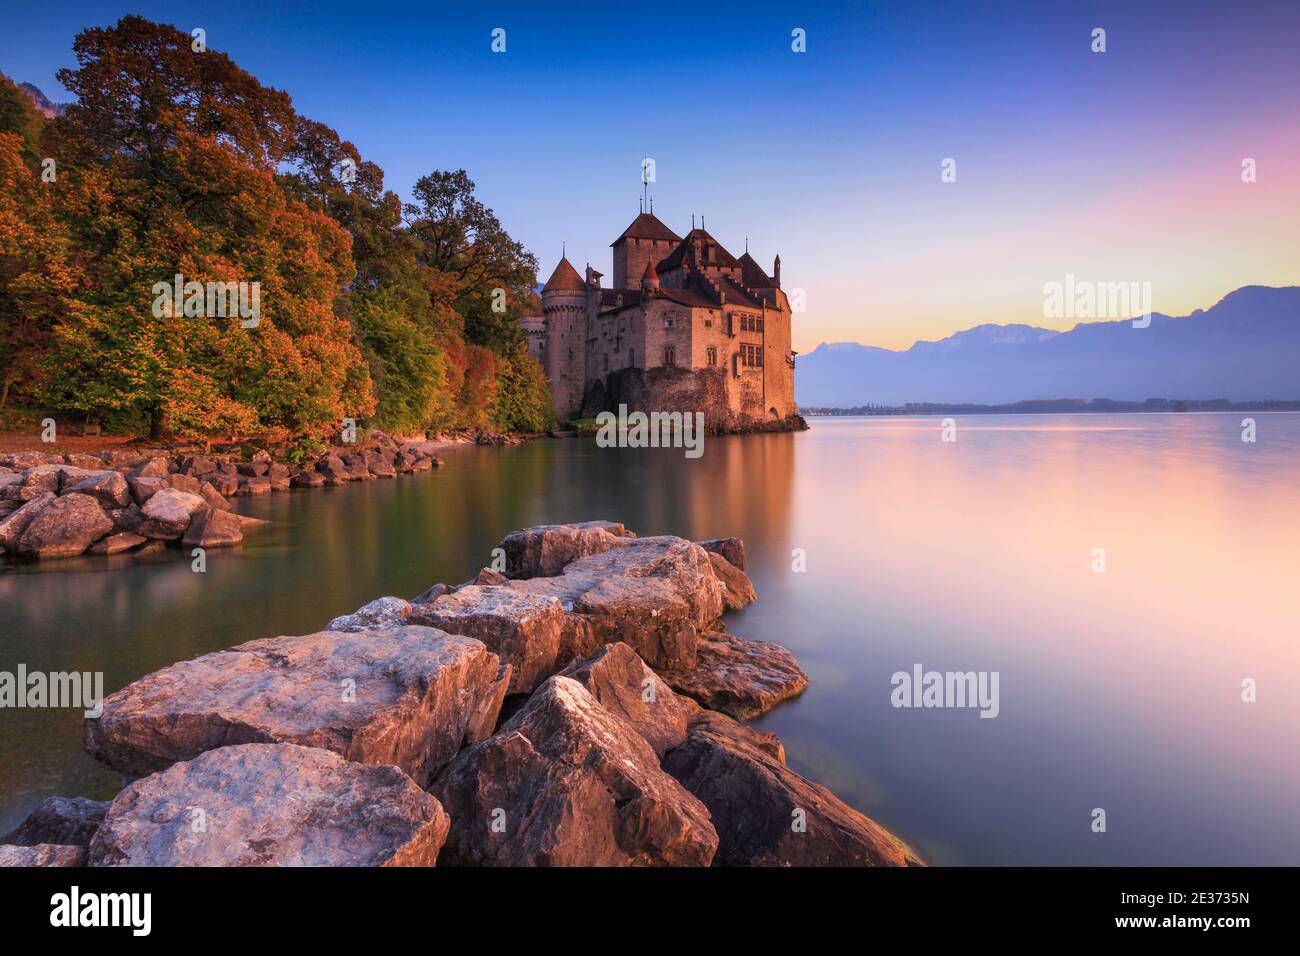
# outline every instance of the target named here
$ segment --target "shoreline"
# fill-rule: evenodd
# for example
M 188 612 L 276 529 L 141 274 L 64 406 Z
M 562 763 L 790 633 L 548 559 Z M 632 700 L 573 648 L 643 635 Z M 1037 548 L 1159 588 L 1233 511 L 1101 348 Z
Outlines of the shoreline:
M 129 780 L 110 802 L 51 797 L 4 839 L 0 859 L 13 865 L 306 865 L 924 865 L 905 842 L 788 767 L 780 738 L 743 723 L 802 693 L 809 680 L 788 650 L 727 633 L 723 616 L 757 600 L 737 537 L 694 542 L 669 535 L 640 538 L 617 522 L 591 521 L 522 529 L 501 540 L 502 570 L 486 568 L 461 585 L 434 584 L 416 598 L 379 597 L 311 634 L 260 639 L 168 666 L 133 681 L 104 700 L 101 716 L 84 721 L 85 749 Z M 164 807 L 208 807 L 209 829 L 198 836 Z M 329 812 L 307 819 L 292 809 L 319 796 Z M 251 852 L 245 837 L 252 826 L 267 837 Z M 367 815 L 377 800 L 386 807 L 384 822 Z M 560 823 L 573 812 L 584 821 L 576 830 Z M 340 678 L 355 689 L 338 697 Z
M 442 466 L 439 454 L 471 444 L 518 444 L 538 436 L 481 433 L 409 440 L 393 438 L 375 429 L 359 442 L 327 446 L 296 464 L 292 456 L 242 444 L 207 453 L 190 444 L 162 447 L 127 440 L 97 451 L 7 450 L 0 454 L 0 563 L 9 564 L 84 556 L 135 555 L 166 546 L 202 549 L 233 546 L 266 522 L 233 511 L 231 499 L 409 475 Z

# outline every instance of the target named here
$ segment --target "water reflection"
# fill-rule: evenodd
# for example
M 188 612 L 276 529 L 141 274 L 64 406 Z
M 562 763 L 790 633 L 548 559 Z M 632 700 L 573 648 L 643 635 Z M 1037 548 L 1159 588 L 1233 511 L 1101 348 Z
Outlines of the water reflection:
M 959 419 L 957 443 L 940 443 L 938 419 L 817 420 L 809 433 L 708 439 L 703 459 L 686 460 L 680 450 L 599 449 L 590 440 L 459 450 L 433 475 L 240 501 L 240 509 L 276 523 L 235 552 L 209 552 L 207 574 L 194 574 L 181 551 L 164 551 L 145 561 L 78 560 L 57 572 L 29 564 L 0 573 L 0 668 L 103 670 L 110 690 L 162 665 L 256 637 L 308 631 L 380 594 L 415 595 L 435 581 L 461 581 L 485 564 L 503 533 L 521 526 L 608 516 L 644 534 L 744 537 L 760 601 L 727 622 L 733 632 L 790 646 L 813 679 L 808 693 L 759 721 L 785 738 L 791 763 L 913 841 L 932 861 L 958 863 L 1296 863 L 1300 676 L 1296 647 L 1299 516 L 1294 477 L 1300 458 L 1300 415 L 1258 415 L 1260 442 L 1244 446 L 1237 415 L 979 417 Z M 117 779 L 81 753 L 76 712 L 0 711 L 0 829 L 50 793 L 108 795 Z M 893 709 L 888 676 L 918 663 L 941 670 L 999 670 L 1002 714 L 983 721 L 972 711 Z M 1239 702 L 1242 678 L 1259 680 L 1259 703 Z M 1090 810 L 1107 808 L 1109 833 L 1090 833 Z M 1106 573 L 1091 571 L 1096 548 L 1105 549 Z M 806 556 L 806 573 L 791 570 L 795 548 Z

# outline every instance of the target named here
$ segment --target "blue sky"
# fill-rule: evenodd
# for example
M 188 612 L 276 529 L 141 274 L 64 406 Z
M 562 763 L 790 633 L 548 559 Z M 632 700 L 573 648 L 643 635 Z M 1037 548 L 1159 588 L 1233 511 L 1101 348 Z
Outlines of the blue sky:
M 134 12 L 187 29 L 202 26 L 209 41 L 267 84 L 288 91 L 300 112 L 332 126 L 386 171 L 388 186 L 405 196 L 417 177 L 435 168 L 465 168 L 510 230 L 540 257 L 544 279 L 564 242 L 578 267 L 589 260 L 608 275 L 610 243 L 637 213 L 641 156 L 655 158 L 655 211 L 680 234 L 701 214 L 711 232 L 738 254 L 746 237 L 760 262 L 782 254 L 784 284 L 807 289 L 808 312 L 796 319 L 795 348 L 841 338 L 900 347 L 984 321 L 1047 323 L 1041 317 L 1041 284 L 1069 272 L 1101 279 L 1151 278 L 1156 309 L 1176 314 L 1207 305 L 1242 283 L 1300 283 L 1294 251 L 1299 246 L 1300 3 L 892 3 L 418 4 L 240 3 L 46 3 L 10 19 L 0 43 L 0 70 L 66 100 L 53 73 L 72 64 L 71 41 L 78 30 Z M 1243 188 L 1236 173 L 1243 156 L 1258 157 L 1261 181 Z M 958 182 L 941 184 L 938 165 L 946 156 L 958 159 Z M 1107 29 L 1107 53 L 1089 51 L 1091 29 Z M 792 53 L 790 32 L 806 29 L 808 52 Z M 495 27 L 506 29 L 506 54 L 489 50 Z

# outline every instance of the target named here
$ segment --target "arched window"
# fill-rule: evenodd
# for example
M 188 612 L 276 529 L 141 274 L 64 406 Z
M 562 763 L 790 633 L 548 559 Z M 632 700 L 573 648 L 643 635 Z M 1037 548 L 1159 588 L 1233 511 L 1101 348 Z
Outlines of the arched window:
M 670 346 L 665 346 L 663 356 L 663 365 L 668 366 L 676 366 L 675 346 L 669 345 Z

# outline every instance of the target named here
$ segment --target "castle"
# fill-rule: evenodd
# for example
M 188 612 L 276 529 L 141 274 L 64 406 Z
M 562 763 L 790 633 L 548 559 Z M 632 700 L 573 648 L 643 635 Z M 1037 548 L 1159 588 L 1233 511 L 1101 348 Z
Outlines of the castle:
M 588 265 L 583 275 L 563 256 L 541 292 L 542 316 L 524 320 L 532 351 L 545 367 L 557 416 L 565 422 L 624 404 L 647 411 L 704 411 L 710 430 L 728 431 L 801 426 L 793 396 L 794 353 L 791 349 L 791 306 L 781 287 L 779 255 L 770 278 L 747 251 L 737 259 L 701 226 L 680 238 L 651 212 L 643 210 L 614 242 L 612 288 L 601 287 L 602 274 Z

